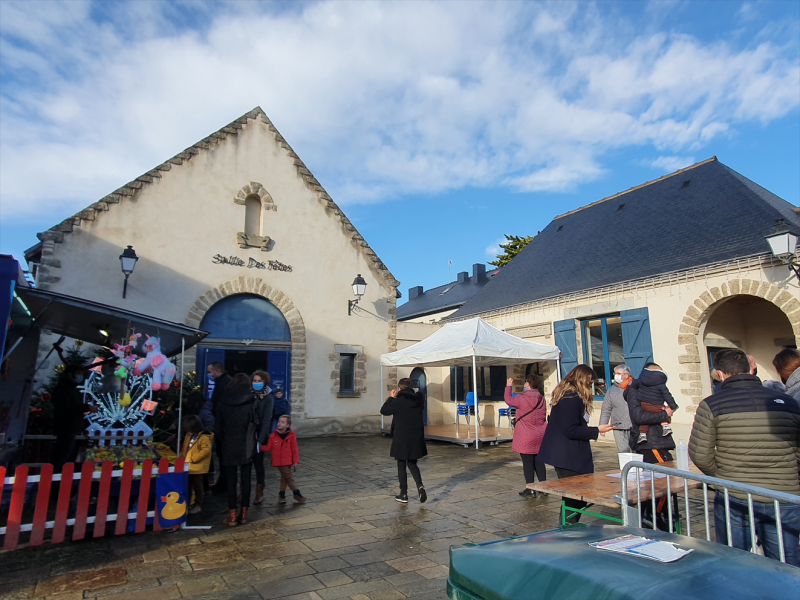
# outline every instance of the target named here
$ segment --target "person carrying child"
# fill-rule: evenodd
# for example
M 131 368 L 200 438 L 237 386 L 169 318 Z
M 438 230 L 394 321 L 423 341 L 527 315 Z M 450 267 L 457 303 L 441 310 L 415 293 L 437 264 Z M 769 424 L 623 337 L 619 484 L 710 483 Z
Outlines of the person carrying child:
M 673 411 L 677 410 L 678 406 L 666 385 L 667 377 L 659 365 L 649 362 L 642 371 L 638 379 L 634 380 L 630 385 L 638 390 L 638 398 L 644 411 L 654 414 L 661 413 L 664 409 L 664 403 Z M 646 442 L 650 426 L 642 423 L 639 427 L 637 443 L 641 444 Z M 665 437 L 672 434 L 672 429 L 670 425 L 670 417 L 660 424 L 662 431 L 661 435 Z
M 201 512 L 204 494 L 203 476 L 208 473 L 211 461 L 212 442 L 213 434 L 204 433 L 204 426 L 202 420 L 197 415 L 191 415 L 184 419 L 182 425 L 186 433 L 183 443 L 181 455 L 189 466 L 189 489 L 194 491 L 195 500 L 188 510 L 188 514 L 197 514 Z
M 270 436 L 266 444 L 261 446 L 262 452 L 272 452 L 272 466 L 277 468 L 281 475 L 279 498 L 278 504 L 286 504 L 286 487 L 292 490 L 295 502 L 302 503 L 307 501 L 295 484 L 293 474 L 299 462 L 299 453 L 295 434 L 291 429 L 291 415 L 280 415 L 275 430 Z

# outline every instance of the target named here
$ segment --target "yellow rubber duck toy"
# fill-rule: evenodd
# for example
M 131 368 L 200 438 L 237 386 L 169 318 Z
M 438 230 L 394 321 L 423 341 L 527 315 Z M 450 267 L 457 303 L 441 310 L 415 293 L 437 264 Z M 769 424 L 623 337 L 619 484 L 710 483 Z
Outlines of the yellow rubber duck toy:
M 184 502 L 179 504 L 180 495 L 176 492 L 171 492 L 160 498 L 165 505 L 161 512 L 162 518 L 166 520 L 174 520 L 178 519 L 184 515 L 186 511 L 186 503 Z

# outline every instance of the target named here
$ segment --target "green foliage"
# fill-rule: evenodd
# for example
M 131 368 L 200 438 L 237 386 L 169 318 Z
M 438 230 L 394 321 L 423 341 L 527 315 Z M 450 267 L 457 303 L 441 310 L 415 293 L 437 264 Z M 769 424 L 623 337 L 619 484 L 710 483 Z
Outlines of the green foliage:
M 496 261 L 490 261 L 489 264 L 501 268 L 505 266 L 529 243 L 533 240 L 535 236 L 527 237 L 503 234 L 507 241 L 507 243 L 500 245 L 504 252 L 498 255 Z
M 153 392 L 153 400 L 159 403 L 154 415 L 146 417 L 145 421 L 153 431 L 153 439 L 167 444 L 174 448 L 176 440 L 174 438 L 177 434 L 177 421 L 181 387 L 178 381 L 174 380 L 168 390 Z M 198 386 L 196 371 L 189 371 L 183 378 L 182 384 L 184 402 L 192 391 L 202 389 Z
M 53 372 L 45 383 L 33 394 L 30 405 L 30 413 L 27 428 L 27 435 L 51 435 L 53 430 L 53 415 L 52 394 L 57 384 L 65 365 L 59 364 L 54 367 Z M 81 343 L 76 343 L 72 346 L 64 350 L 64 356 L 69 364 L 87 365 L 92 359 L 81 351 Z

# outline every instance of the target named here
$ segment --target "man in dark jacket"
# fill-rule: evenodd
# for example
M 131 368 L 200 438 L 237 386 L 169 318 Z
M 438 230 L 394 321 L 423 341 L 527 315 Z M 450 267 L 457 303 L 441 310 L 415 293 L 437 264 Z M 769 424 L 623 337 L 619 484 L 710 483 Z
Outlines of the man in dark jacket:
M 64 464 L 72 460 L 75 452 L 75 435 L 84 429 L 84 414 L 88 412 L 97 412 L 97 408 L 89 404 L 84 404 L 83 395 L 77 387 L 83 384 L 85 376 L 85 368 L 79 365 L 67 364 L 60 376 L 52 394 L 52 400 L 54 412 L 53 431 L 56 438 L 52 451 L 51 459 L 55 472 L 60 472 Z
M 640 388 L 634 380 L 623 393 L 627 402 L 632 425 L 630 438 L 632 450 L 643 455 L 643 461 L 650 464 L 657 464 L 674 460 L 670 452 L 676 447 L 671 433 L 665 434 L 661 424 L 667 422 L 674 412 L 669 406 L 665 406 L 661 412 L 649 412 L 641 407 Z M 669 513 L 666 504 L 667 498 L 662 496 L 657 505 L 657 528 L 668 531 L 668 525 L 665 515 Z M 645 503 L 642 512 L 644 521 L 652 523 L 652 507 L 651 503 Z M 640 436 L 639 426 L 649 425 L 645 442 L 639 442 Z M 673 494 L 673 518 L 677 518 L 678 513 L 676 496 Z M 654 363 L 648 363 L 645 368 L 654 366 Z
M 740 350 L 723 350 L 716 355 L 714 364 L 723 382 L 721 391 L 704 399 L 698 406 L 689 444 L 689 454 L 695 465 L 706 475 L 796 495 L 800 494 L 797 471 L 800 464 L 800 404 L 791 396 L 763 386 L 759 378 L 753 375 L 747 356 Z M 779 560 L 779 547 L 773 500 L 753 495 L 753 522 L 766 556 Z M 748 551 L 751 545 L 750 524 L 747 495 L 731 489 L 729 499 L 731 546 Z M 800 567 L 798 545 L 800 538 L 800 505 L 779 504 L 786 563 Z M 716 536 L 718 543 L 728 543 L 725 510 L 724 493 L 716 491 L 714 511 Z
M 424 424 L 423 420 L 424 398 L 420 393 L 414 391 L 411 380 L 403 377 L 398 384 L 398 389 L 390 391 L 390 396 L 381 408 L 381 414 L 388 416 L 392 414 L 394 428 L 390 456 L 397 460 L 400 494 L 394 498 L 399 502 L 408 503 L 408 494 L 407 469 L 410 470 L 418 490 L 420 502 L 424 503 L 428 499 L 416 460 L 427 455 L 427 450 L 424 437 Z
M 219 422 L 220 418 L 219 414 L 222 406 L 222 398 L 228 384 L 232 378 L 225 372 L 224 365 L 220 362 L 214 362 L 208 365 L 207 371 L 209 375 L 214 381 L 214 387 L 210 399 L 213 410 L 213 414 L 215 423 Z M 227 493 L 226 473 L 224 469 L 220 468 L 219 476 L 216 483 L 211 489 L 217 493 Z M 221 465 L 223 460 L 222 449 L 222 445 L 219 440 L 215 440 L 216 453 Z

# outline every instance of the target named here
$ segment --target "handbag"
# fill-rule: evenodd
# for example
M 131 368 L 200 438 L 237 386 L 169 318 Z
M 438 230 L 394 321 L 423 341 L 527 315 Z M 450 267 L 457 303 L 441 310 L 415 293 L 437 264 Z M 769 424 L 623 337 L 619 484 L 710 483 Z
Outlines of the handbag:
M 519 421 L 520 421 L 525 417 L 539 408 L 544 400 L 544 399 L 543 395 L 539 403 L 532 409 L 524 414 L 520 417 L 511 419 L 511 423 L 512 427 L 515 427 L 518 422 Z

